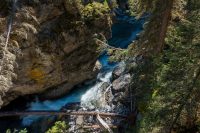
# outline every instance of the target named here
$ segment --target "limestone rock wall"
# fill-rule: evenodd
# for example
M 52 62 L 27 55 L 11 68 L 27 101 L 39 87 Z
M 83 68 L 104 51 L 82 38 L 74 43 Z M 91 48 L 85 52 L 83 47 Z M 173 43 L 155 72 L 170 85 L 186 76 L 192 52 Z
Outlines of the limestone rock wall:
M 111 22 L 109 14 L 105 13 L 97 17 L 95 17 L 91 23 L 85 23 L 84 19 L 81 15 L 81 9 L 85 8 L 79 0 L 72 1 L 70 0 L 18 0 L 17 5 L 17 9 L 15 14 L 9 41 L 8 46 L 8 50 L 15 58 L 13 68 L 14 76 L 6 74 L 7 80 L 11 79 L 12 83 L 6 88 L 2 88 L 2 82 L 0 89 L 0 96 L 1 102 L 0 106 L 8 104 L 12 100 L 21 95 L 23 95 L 46 92 L 59 86 L 64 84 L 64 91 L 62 87 L 62 92 L 66 93 L 72 89 L 76 85 L 88 79 L 93 78 L 96 74 L 95 67 L 96 61 L 101 51 L 99 44 L 96 43 L 94 39 L 98 34 L 102 34 L 109 38 L 111 31 Z M 4 8 L 0 12 L 0 42 L 4 45 L 7 29 L 7 19 L 10 14 L 9 12 L 10 8 Z M 12 5 L 8 0 L 6 5 Z M 0 75 L 0 79 L 3 79 L 1 71 Z

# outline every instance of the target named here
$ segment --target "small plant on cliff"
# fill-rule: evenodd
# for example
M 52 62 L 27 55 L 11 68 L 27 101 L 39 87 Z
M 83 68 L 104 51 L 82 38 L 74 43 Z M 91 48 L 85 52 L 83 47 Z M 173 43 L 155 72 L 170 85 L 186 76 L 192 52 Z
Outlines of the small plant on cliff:
M 145 12 L 151 12 L 153 10 L 155 2 L 155 0 L 128 0 L 129 4 L 130 12 L 131 15 L 135 16 L 139 16 L 143 14 Z
M 6 130 L 6 133 L 28 133 L 27 129 L 25 128 L 26 129 L 19 130 L 19 131 L 15 129 L 14 130 L 13 132 L 9 129 Z
M 63 121 L 57 121 L 54 126 L 49 129 L 46 133 L 66 133 L 68 128 L 69 128 L 67 124 Z
M 22 129 L 24 130 L 20 130 L 19 133 L 28 133 L 27 129 Z
M 89 4 L 88 4 L 82 9 L 81 14 L 83 18 L 84 19 L 88 21 L 95 20 L 93 19 L 98 18 L 106 14 L 110 11 L 108 4 L 105 2 L 102 4 L 103 3 L 94 2 Z

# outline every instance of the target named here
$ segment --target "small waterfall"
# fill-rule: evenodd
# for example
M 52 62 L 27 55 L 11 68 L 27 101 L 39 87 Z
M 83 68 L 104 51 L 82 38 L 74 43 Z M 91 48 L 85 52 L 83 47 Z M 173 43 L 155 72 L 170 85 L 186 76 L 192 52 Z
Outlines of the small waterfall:
M 13 0 L 12 3 L 12 9 L 11 14 L 8 20 L 8 25 L 6 37 L 5 41 L 5 45 L 1 44 L 0 45 L 0 47 L 4 47 L 2 48 L 3 56 L 0 62 L 0 72 L 3 71 L 3 65 L 6 64 L 4 61 L 9 59 L 9 55 L 12 56 L 16 56 L 14 55 L 8 51 L 8 44 L 10 37 L 10 35 L 12 27 L 14 15 L 15 15 L 16 7 L 17 0 Z M 1 43 L 3 42 L 0 42 L 0 44 Z
M 98 75 L 100 81 L 97 83 L 83 95 L 82 94 L 81 100 L 81 104 L 83 107 L 91 109 L 96 107 L 103 106 L 103 101 L 102 101 L 103 99 L 101 98 L 105 97 L 101 95 L 105 94 L 101 91 L 103 91 L 102 88 L 101 88 L 104 83 L 106 83 L 110 84 L 110 80 L 112 76 L 112 71 L 107 71 L 105 75 L 102 75 L 100 72 Z
M 13 0 L 13 3 L 11 15 L 9 21 L 8 26 L 7 37 L 6 38 L 5 49 L 7 49 L 8 42 L 10 37 L 10 33 L 12 28 L 13 20 L 14 15 L 16 10 L 16 6 L 17 0 Z

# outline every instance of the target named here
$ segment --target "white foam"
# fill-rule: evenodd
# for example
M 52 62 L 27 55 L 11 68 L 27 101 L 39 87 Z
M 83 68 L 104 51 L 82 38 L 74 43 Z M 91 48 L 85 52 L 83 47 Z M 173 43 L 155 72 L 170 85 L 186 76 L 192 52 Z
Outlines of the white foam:
M 84 107 L 88 108 L 92 108 L 101 104 L 101 98 L 103 94 L 101 89 L 100 91 L 100 89 L 103 83 L 108 82 L 106 83 L 110 83 L 110 80 L 112 76 L 112 71 L 107 72 L 106 75 L 105 73 L 103 77 L 100 77 L 100 82 L 99 82 L 96 84 L 84 94 L 82 95 L 81 100 L 81 105 Z M 94 105 L 94 104 L 98 104 L 98 105 Z M 98 74 L 101 75 L 103 74 Z

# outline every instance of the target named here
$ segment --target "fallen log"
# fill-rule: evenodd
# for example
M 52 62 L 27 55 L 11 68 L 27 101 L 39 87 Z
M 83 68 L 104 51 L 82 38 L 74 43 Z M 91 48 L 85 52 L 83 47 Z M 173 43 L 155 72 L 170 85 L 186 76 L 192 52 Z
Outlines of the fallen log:
M 11 111 L 9 112 L 0 112 L 0 117 L 16 116 L 20 116 L 35 115 L 47 116 L 50 115 L 81 115 L 85 116 L 85 115 L 89 116 L 91 115 L 96 116 L 98 114 L 102 117 L 114 117 L 127 118 L 127 116 L 115 113 L 110 113 L 98 112 L 92 111 L 94 112 L 82 111 L 23 111 L 21 112 Z
M 102 126 L 98 125 L 92 125 L 90 126 L 83 126 L 83 128 L 94 128 L 99 129 L 97 128 L 102 128 Z M 111 128 L 118 128 L 118 126 L 109 124 L 107 125 Z

